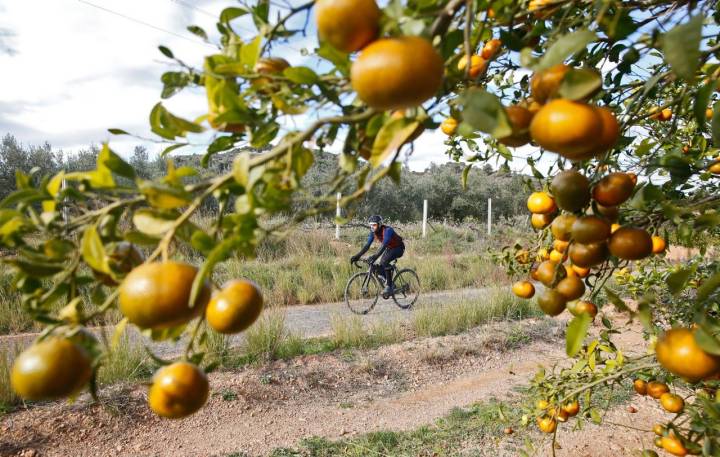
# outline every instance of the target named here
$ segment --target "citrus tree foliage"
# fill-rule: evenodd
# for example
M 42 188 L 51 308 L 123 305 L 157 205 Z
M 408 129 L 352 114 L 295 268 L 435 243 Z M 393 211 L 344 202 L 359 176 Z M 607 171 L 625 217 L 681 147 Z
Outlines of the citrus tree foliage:
M 43 339 L 69 338 L 88 349 L 95 369 L 106 351 L 90 338 L 77 338 L 81 327 L 117 305 L 127 318 L 118 325 L 136 324 L 154 338 L 177 338 L 191 324 L 183 361 L 157 374 L 161 381 L 182 376 L 197 394 L 176 406 L 154 383 L 149 405 L 160 414 L 176 418 L 193 412 L 204 403 L 208 385 L 197 365 L 204 366 L 204 307 L 217 323 L 226 308 L 233 332 L 246 327 L 258 314 L 258 297 L 250 284 L 238 283 L 208 304 L 214 267 L 232 255 L 251 256 L 259 240 L 283 231 L 307 217 L 334 209 L 335 191 L 351 182 L 355 190 L 340 201 L 347 206 L 383 178 L 401 180 L 399 160 L 423 131 L 439 128 L 447 137 L 445 154 L 469 162 L 458 184 L 467 187 L 470 166 L 490 164 L 501 169 L 522 165 L 536 178 L 528 203 L 538 235 L 536 245 L 508 248 L 500 254 L 512 271 L 530 274 L 547 287 L 537 295 L 540 308 L 553 317 L 568 309 L 577 315 L 568 326 L 567 351 L 574 363 L 536 376 L 531 389 L 542 402 L 528 409 L 527 419 L 554 436 L 564 419 L 601 421 L 593 390 L 634 378 L 637 392 L 662 395 L 670 382 L 686 398 L 660 397 L 665 409 L 678 413 L 659 429 L 658 444 L 675 455 L 719 453 L 720 405 L 715 399 L 720 362 L 720 328 L 716 266 L 658 264 L 658 272 L 673 297 L 683 297 L 677 318 L 660 316 L 658 294 L 638 294 L 638 306 L 627 304 L 609 280 L 618 268 L 633 269 L 636 260 L 664 253 L 668 239 L 692 246 L 717 234 L 720 109 L 716 104 L 719 72 L 717 31 L 720 9 L 711 1 L 423 0 L 391 1 L 380 8 L 371 0 L 317 0 L 282 9 L 265 1 L 229 6 L 218 17 L 219 49 L 201 62 L 187 62 L 164 46 L 159 50 L 177 68 L 162 75 L 163 91 L 148 118 L 153 132 L 168 145 L 162 154 L 170 160 L 165 176 L 145 180 L 107 144 L 99 152 L 95 169 L 59 173 L 36 182 L 18 172 L 16 191 L 0 203 L 0 242 L 17 254 L 8 261 L 17 271 L 14 283 L 23 295 L 23 306 L 35 319 L 48 325 Z M 599 339 L 586 341 L 587 330 L 598 312 L 600 294 L 627 316 L 640 319 L 651 342 L 647 356 L 619 352 L 612 337 L 623 331 L 605 317 Z M 172 157 L 188 145 L 187 134 L 214 130 L 200 166 L 209 167 L 215 154 L 246 144 L 263 152 L 239 152 L 227 172 L 190 182 L 200 172 L 192 166 L 173 167 Z M 340 144 L 341 152 L 325 195 L 300 186 L 314 159 L 314 150 Z M 320 37 L 307 51 L 319 64 L 294 67 L 276 54 L 288 40 L 306 34 L 314 22 Z M 166 109 L 163 100 L 189 89 L 206 93 L 208 114 L 192 121 Z M 214 199 L 220 208 L 209 230 L 194 225 L 192 216 L 205 201 Z M 188 244 L 205 259 L 196 269 L 174 258 L 177 244 Z M 288 209 L 296 195 L 312 196 L 310 204 L 280 223 L 270 216 Z M 241 17 L 251 17 L 258 35 L 243 41 L 232 24 Z M 77 378 L 62 392 L 28 391 L 27 397 L 60 396 L 76 391 Z M 533 297 L 536 285 L 524 281 L 513 286 L 518 296 Z M 169 291 L 159 286 L 171 268 L 182 279 Z M 293 119 L 306 120 L 305 128 L 283 132 Z M 208 32 L 191 25 L 189 31 L 208 41 Z

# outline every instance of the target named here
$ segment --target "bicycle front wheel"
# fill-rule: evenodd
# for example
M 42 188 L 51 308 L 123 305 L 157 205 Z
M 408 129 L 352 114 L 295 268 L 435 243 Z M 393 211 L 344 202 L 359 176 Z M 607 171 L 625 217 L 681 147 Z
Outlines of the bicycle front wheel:
M 359 272 L 351 277 L 346 286 L 344 295 L 346 303 L 350 310 L 356 314 L 366 314 L 374 307 L 378 300 L 381 291 L 377 280 L 370 274 L 366 272 Z
M 394 279 L 394 289 L 393 298 L 397 306 L 403 309 L 409 309 L 414 305 L 419 296 L 420 288 L 420 283 L 417 274 L 412 269 L 403 269 L 397 273 Z

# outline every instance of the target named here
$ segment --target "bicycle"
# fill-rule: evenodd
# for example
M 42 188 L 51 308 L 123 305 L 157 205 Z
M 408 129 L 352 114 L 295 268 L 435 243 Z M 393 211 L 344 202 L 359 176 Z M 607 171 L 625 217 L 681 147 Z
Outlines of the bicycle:
M 366 314 L 374 308 L 381 294 L 384 299 L 390 299 L 381 291 L 385 288 L 386 282 L 384 272 L 380 272 L 378 266 L 365 259 L 360 259 L 352 264 L 358 268 L 363 268 L 360 262 L 366 263 L 369 267 L 367 271 L 354 274 L 348 281 L 344 293 L 346 304 L 354 314 Z M 420 282 L 418 276 L 414 270 L 408 268 L 397 271 L 396 259 L 389 263 L 392 270 L 394 287 L 392 297 L 397 306 L 404 310 L 412 307 L 418 298 L 420 289 Z

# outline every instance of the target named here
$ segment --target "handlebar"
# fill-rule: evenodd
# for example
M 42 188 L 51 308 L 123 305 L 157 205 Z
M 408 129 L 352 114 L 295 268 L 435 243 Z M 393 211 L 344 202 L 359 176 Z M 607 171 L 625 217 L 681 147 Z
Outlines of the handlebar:
M 365 267 L 359 263 L 362 262 L 369 266 L 370 264 L 368 258 L 361 258 L 352 263 L 352 265 L 356 267 L 361 269 Z

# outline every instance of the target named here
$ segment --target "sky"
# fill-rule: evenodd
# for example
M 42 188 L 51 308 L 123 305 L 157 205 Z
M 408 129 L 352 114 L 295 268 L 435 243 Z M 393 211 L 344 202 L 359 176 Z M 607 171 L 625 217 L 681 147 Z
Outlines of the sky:
M 113 149 L 127 157 L 136 145 L 144 144 L 152 156 L 162 150 L 163 145 L 130 137 L 109 135 L 107 128 L 120 128 L 146 138 L 156 138 L 149 130 L 148 115 L 153 105 L 160 100 L 162 73 L 173 68 L 171 63 L 158 52 L 157 45 L 165 45 L 184 61 L 199 66 L 203 56 L 214 52 L 215 48 L 186 31 L 187 24 L 202 26 L 213 37 L 218 35 L 214 25 L 221 9 L 238 4 L 227 0 L 0 0 L 0 66 L 3 70 L 0 88 L 0 135 L 11 133 L 25 144 L 50 143 L 53 147 L 70 153 L 109 140 Z M 423 170 L 432 162 L 445 163 L 445 135 L 436 130 L 424 133 L 415 143 L 415 149 L 407 163 L 413 170 Z M 205 114 L 207 106 L 201 90 L 185 91 L 162 103 L 173 113 L 189 119 Z M 307 37 L 300 37 L 281 51 L 279 47 L 275 53 L 286 58 L 294 65 L 307 65 L 317 69 L 318 59 L 300 55 L 300 48 L 312 49 L 318 44 L 312 27 Z M 248 17 L 232 22 L 245 39 L 252 37 L 255 29 Z M 299 127 L 310 120 L 300 115 L 293 126 Z M 199 144 L 207 143 L 207 137 L 199 136 L 190 140 Z

